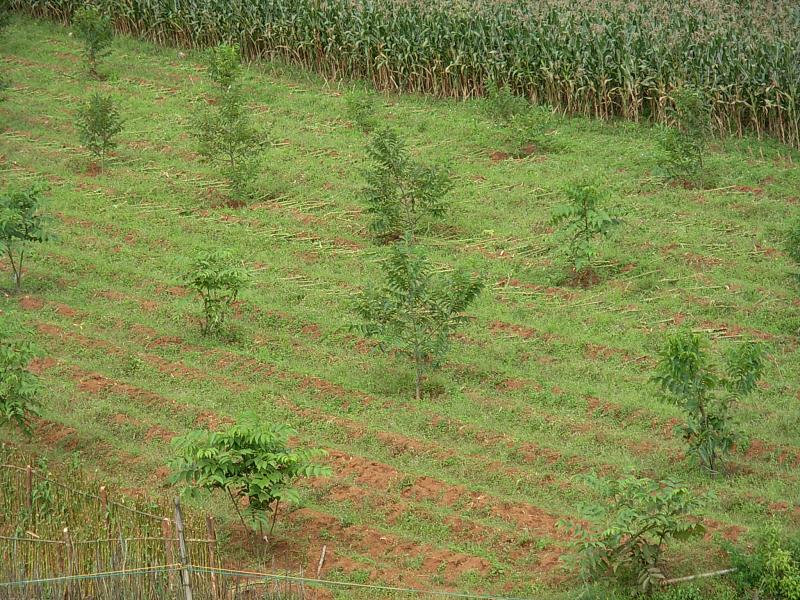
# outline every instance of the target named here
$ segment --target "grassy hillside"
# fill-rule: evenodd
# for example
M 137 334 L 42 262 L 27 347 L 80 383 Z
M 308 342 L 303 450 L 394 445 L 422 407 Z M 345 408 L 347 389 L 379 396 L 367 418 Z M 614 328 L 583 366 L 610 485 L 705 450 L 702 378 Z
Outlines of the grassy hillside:
M 187 128 L 191 101 L 205 92 L 197 56 L 125 39 L 117 39 L 101 85 L 85 82 L 78 43 L 59 27 L 17 20 L 3 41 L 3 66 L 12 85 L 0 110 L 3 184 L 46 177 L 58 239 L 34 251 L 22 296 L 4 294 L 2 309 L 20 314 L 47 355 L 34 366 L 46 385 L 43 416 L 28 447 L 54 457 L 72 453 L 102 475 L 141 493 L 163 493 L 168 438 L 196 427 L 218 424 L 249 410 L 299 429 L 303 441 L 328 448 L 335 475 L 307 489 L 308 505 L 284 523 L 280 560 L 316 562 L 323 543 L 329 548 L 323 575 L 367 581 L 537 594 L 569 588 L 559 561 L 568 540 L 554 523 L 574 514 L 588 492 L 575 478 L 585 472 L 679 477 L 718 496 L 707 512 L 711 535 L 669 553 L 671 575 L 724 564 L 713 536 L 735 539 L 774 518 L 788 529 L 800 526 L 798 471 L 800 459 L 799 287 L 781 247 L 787 219 L 800 210 L 799 154 L 780 146 L 748 140 L 717 140 L 708 161 L 714 190 L 664 185 L 654 174 L 658 156 L 655 131 L 636 124 L 569 119 L 558 125 L 559 152 L 502 160 L 501 135 L 485 121 L 481 102 L 442 101 L 410 96 L 381 96 L 382 115 L 410 139 L 420 159 L 448 162 L 458 179 L 447 224 L 428 241 L 438 264 L 461 265 L 485 274 L 489 284 L 442 371 L 426 382 L 426 399 L 412 401 L 412 371 L 404 361 L 382 354 L 349 332 L 348 296 L 378 277 L 383 250 L 370 242 L 358 198 L 366 139 L 344 116 L 344 86 L 329 85 L 277 64 L 251 66 L 246 83 L 260 124 L 270 127 L 272 143 L 259 184 L 265 197 L 242 208 L 229 208 L 219 178 L 199 158 Z M 659 398 L 649 378 L 666 334 L 679 325 L 707 333 L 721 352 L 745 337 L 764 340 L 771 355 L 762 389 L 734 411 L 751 442 L 731 459 L 729 476 L 712 480 L 683 460 L 684 442 L 671 432 L 682 413 Z M 560 285 L 563 271 L 553 256 L 547 222 L 566 185 L 581 176 L 602 178 L 627 216 L 615 240 L 602 246 L 601 282 L 586 289 Z M 199 336 L 198 303 L 181 284 L 181 274 L 197 249 L 230 247 L 258 274 L 238 306 L 230 340 L 217 342 Z M 127 119 L 120 149 L 106 172 L 98 175 L 76 139 L 75 108 L 96 85 L 117 98 Z M 237 561 L 256 561 L 241 548 Z

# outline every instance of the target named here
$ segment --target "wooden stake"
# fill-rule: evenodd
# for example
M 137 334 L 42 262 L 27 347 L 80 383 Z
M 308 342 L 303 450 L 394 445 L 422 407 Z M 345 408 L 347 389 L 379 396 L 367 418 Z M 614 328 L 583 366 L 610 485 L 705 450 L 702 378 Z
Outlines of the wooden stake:
M 213 569 L 217 567 L 215 549 L 216 551 L 216 537 L 213 517 L 207 514 L 206 519 L 207 530 L 210 541 L 208 547 L 210 565 Z M 212 597 L 215 599 L 219 597 L 219 592 L 217 582 L 217 575 L 213 570 L 210 575 L 212 591 Z
M 316 573 L 316 578 L 319 579 L 325 558 L 326 554 L 326 549 L 327 549 L 326 545 L 323 545 Z
M 677 583 L 681 583 L 698 579 L 719 576 L 735 572 L 737 568 L 729 568 L 716 571 L 704 573 L 672 579 L 663 580 L 662 585 L 672 585 Z
M 179 547 L 181 566 L 181 576 L 185 600 L 193 600 L 189 573 L 190 567 L 188 560 L 186 546 L 185 542 L 184 527 L 179 497 L 175 496 L 174 500 L 175 522 L 178 535 Z

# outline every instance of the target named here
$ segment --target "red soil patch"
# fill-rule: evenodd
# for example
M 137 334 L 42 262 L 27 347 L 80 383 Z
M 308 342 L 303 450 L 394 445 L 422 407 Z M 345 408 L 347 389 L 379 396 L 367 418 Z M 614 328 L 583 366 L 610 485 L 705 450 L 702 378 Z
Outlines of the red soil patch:
M 236 422 L 232 419 L 225 416 L 221 416 L 209 411 L 205 411 L 198 414 L 194 421 L 195 425 L 212 431 L 216 431 L 220 429 L 224 426 L 229 426 Z
M 600 344 L 586 343 L 584 350 L 585 357 L 591 360 L 596 360 L 599 358 L 604 360 L 608 360 L 615 356 L 619 356 L 625 358 L 628 356 L 626 351 L 618 348 L 613 348 Z
M 418 441 L 401 435 L 389 432 L 379 432 L 375 435 L 382 443 L 389 447 L 392 455 L 397 456 L 403 454 L 421 454 L 429 450 L 429 446 Z
M 334 450 L 329 452 L 329 460 L 334 466 L 334 471 L 342 478 L 352 477 L 359 483 L 369 485 L 371 489 L 382 490 L 388 490 L 400 478 L 400 474 L 396 469 L 384 464 Z
M 733 186 L 732 190 L 733 189 L 739 192 L 750 193 L 757 196 L 761 196 L 764 192 L 763 188 L 758 187 L 744 186 Z
M 43 358 L 34 358 L 28 366 L 28 370 L 32 373 L 36 375 L 40 375 L 56 366 L 57 365 L 57 361 L 51 357 L 45 357 Z
M 508 153 L 500 151 L 495 151 L 490 154 L 490 158 L 493 163 L 496 163 L 507 159 L 511 156 Z
M 534 443 L 527 442 L 520 444 L 519 451 L 528 462 L 536 462 L 540 459 L 551 465 L 561 459 L 562 455 L 556 451 L 548 448 L 544 448 Z
M 97 292 L 97 296 L 104 298 L 111 301 L 118 302 L 123 301 L 127 298 L 125 295 L 119 292 L 110 290 L 103 291 Z
M 515 391 L 527 389 L 533 389 L 540 392 L 542 389 L 541 385 L 536 381 L 525 379 L 506 379 L 496 386 L 498 389 L 504 391 Z
M 321 332 L 320 327 L 316 324 L 311 323 L 303 326 L 300 332 L 307 337 L 316 340 L 320 339 L 322 336 Z
M 78 311 L 64 304 L 56 304 L 55 306 L 56 312 L 60 315 L 68 318 L 72 318 L 78 315 Z
M 490 325 L 490 331 L 497 333 L 505 333 L 525 339 L 530 339 L 539 336 L 538 332 L 536 330 L 517 324 L 508 323 L 500 321 L 493 321 Z
M 30 420 L 37 439 L 43 440 L 46 445 L 51 446 L 55 446 L 65 442 L 64 447 L 68 450 L 74 450 L 78 445 L 77 433 L 75 429 L 55 422 L 35 417 Z
M 177 434 L 158 425 L 150 426 L 145 434 L 145 441 L 152 441 L 156 439 L 166 442 L 170 442 Z
M 30 311 L 34 311 L 42 309 L 44 305 L 44 301 L 38 298 L 30 296 L 24 296 L 20 298 L 19 303 L 22 310 Z
M 150 313 L 155 312 L 158 308 L 159 304 L 154 301 L 143 301 L 139 303 L 141 308 L 145 313 Z
M 89 163 L 84 174 L 91 177 L 95 177 L 102 173 L 101 165 L 93 161 Z
M 722 260 L 714 257 L 710 257 L 692 253 L 685 253 L 682 257 L 684 263 L 696 269 L 706 268 L 721 265 Z

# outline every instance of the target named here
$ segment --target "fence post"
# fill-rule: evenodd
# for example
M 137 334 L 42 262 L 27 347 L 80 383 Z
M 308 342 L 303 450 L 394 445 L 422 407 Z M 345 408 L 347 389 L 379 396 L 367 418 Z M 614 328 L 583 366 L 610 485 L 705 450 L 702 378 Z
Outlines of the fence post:
M 110 535 L 110 514 L 108 505 L 107 490 L 106 486 L 101 486 L 99 489 L 99 494 L 104 517 L 104 520 L 106 528 L 107 536 Z
M 30 514 L 32 510 L 33 504 L 33 470 L 30 464 L 26 466 L 26 506 Z
M 167 564 L 172 565 L 175 563 L 174 547 L 174 540 L 172 536 L 170 519 L 164 518 L 161 523 L 162 531 L 162 535 L 164 539 L 165 553 L 165 559 Z M 175 585 L 175 580 L 174 572 L 171 568 L 168 572 L 168 582 L 170 593 L 171 595 L 173 593 Z
M 184 527 L 179 497 L 174 496 L 174 505 L 176 529 L 178 534 L 179 547 L 181 566 L 181 572 L 182 582 L 185 600 L 193 600 L 189 573 L 191 568 L 188 562 L 184 531 Z
M 217 566 L 216 559 L 216 536 L 213 517 L 207 514 L 206 519 L 207 531 L 210 540 L 208 546 L 210 567 L 215 570 Z M 213 570 L 210 575 L 212 591 L 212 597 L 215 599 L 220 596 L 217 583 L 217 574 Z
M 73 550 L 69 529 L 66 526 L 63 530 L 63 537 L 65 548 L 65 571 L 67 576 L 70 577 L 75 574 Z M 73 584 L 71 580 L 67 580 L 64 596 L 65 598 L 69 598 L 73 595 L 71 593 L 73 586 Z

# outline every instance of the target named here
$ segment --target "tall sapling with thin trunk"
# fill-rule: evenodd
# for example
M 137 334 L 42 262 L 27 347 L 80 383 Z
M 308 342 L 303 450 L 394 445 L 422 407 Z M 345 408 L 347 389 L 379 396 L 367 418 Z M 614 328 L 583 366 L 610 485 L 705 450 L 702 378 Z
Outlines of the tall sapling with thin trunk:
M 740 434 L 734 429 L 730 411 L 735 401 L 754 393 L 764 368 L 765 352 L 760 344 L 748 341 L 740 344 L 727 355 L 725 374 L 719 375 L 710 363 L 703 341 L 699 335 L 689 332 L 681 332 L 670 337 L 661 355 L 654 380 L 668 396 L 680 405 L 686 413 L 687 422 L 678 428 L 688 443 L 688 455 L 713 475 L 719 472 L 724 454 L 728 453 L 740 438 Z
M 113 40 L 113 30 L 111 18 L 94 5 L 89 4 L 77 10 L 73 18 L 73 23 L 84 44 L 84 52 L 87 62 L 90 76 L 96 79 L 101 78 L 97 68 L 100 58 L 107 55 L 110 51 L 109 47 Z
M 79 131 L 81 143 L 96 157 L 100 160 L 101 170 L 105 170 L 106 155 L 117 146 L 116 137 L 122 130 L 123 121 L 111 96 L 105 96 L 96 91 L 90 98 L 87 103 L 80 107 L 78 112 L 77 127 Z
M 419 401 L 422 390 L 422 379 L 425 372 L 440 365 L 450 345 L 453 332 L 467 320 L 464 313 L 479 295 L 483 287 L 483 280 L 460 270 L 447 274 L 438 274 L 420 250 L 411 246 L 407 239 L 392 246 L 388 259 L 382 263 L 385 281 L 381 287 L 369 289 L 357 296 L 354 303 L 354 311 L 362 322 L 352 327 L 364 336 L 378 338 L 383 350 L 392 349 L 412 359 L 415 371 L 415 396 Z
M 367 185 L 362 194 L 367 211 L 372 219 L 368 228 L 380 242 L 395 241 L 403 236 L 408 236 L 412 240 L 432 220 L 443 216 L 447 208 L 446 197 L 453 187 L 453 182 L 446 169 L 437 165 L 424 165 L 412 159 L 405 143 L 396 131 L 384 128 L 374 135 L 366 150 L 372 167 L 364 173 Z
M 268 523 L 270 539 L 282 504 L 298 504 L 301 500 L 299 490 L 293 486 L 301 478 L 331 475 L 331 468 L 315 464 L 314 460 L 325 455 L 324 450 L 300 448 L 288 442 L 298 433 L 287 426 L 261 423 L 255 414 L 249 413 L 236 423 L 218 431 L 193 431 L 172 440 L 178 454 L 170 463 L 173 473 L 170 478 L 171 483 L 184 483 L 188 492 L 199 490 L 222 490 L 227 494 L 244 524 L 246 518 L 263 533 L 263 527 Z M 248 503 L 243 512 L 240 505 L 243 500 Z
M 20 291 L 26 251 L 29 244 L 43 242 L 49 239 L 47 227 L 48 218 L 42 214 L 41 205 L 41 195 L 45 189 L 41 184 L 26 188 L 8 187 L 0 193 L 0 242 L 11 267 L 15 290 Z
M 240 54 L 237 46 L 221 45 L 210 50 L 207 55 L 208 65 L 208 74 L 213 90 L 209 105 L 202 100 L 198 102 L 193 120 L 194 134 L 198 141 L 200 153 L 211 162 L 219 166 L 233 196 L 242 201 L 254 194 L 253 184 L 266 143 L 263 133 L 254 127 L 243 89 Z

